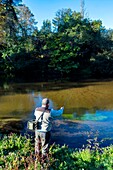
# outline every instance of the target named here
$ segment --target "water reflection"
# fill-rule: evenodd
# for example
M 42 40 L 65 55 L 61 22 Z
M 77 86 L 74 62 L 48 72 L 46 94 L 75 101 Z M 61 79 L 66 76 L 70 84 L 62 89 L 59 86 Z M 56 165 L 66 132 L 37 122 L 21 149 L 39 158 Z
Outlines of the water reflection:
M 89 112 L 87 112 L 82 115 L 81 116 L 74 113 L 74 117 L 73 115 L 74 119 L 78 120 L 89 121 L 104 121 L 108 120 L 108 115 L 105 115 L 105 111 L 102 111 L 98 110 L 93 114 L 92 114 Z M 109 111 L 112 112 L 113 112 L 113 111 Z
M 7 117 L 15 117 L 18 118 L 16 117 L 20 118 L 23 117 L 31 111 L 32 111 L 32 109 L 34 105 L 34 101 L 31 95 L 32 94 L 16 94 L 11 93 L 0 97 L 0 118 Z
M 42 98 L 46 97 L 50 99 L 50 108 L 54 108 L 56 109 L 64 106 L 65 108 L 63 116 L 63 119 L 58 120 L 54 126 L 56 127 L 53 131 L 53 137 L 55 142 L 62 144 L 67 143 L 67 145 L 74 147 L 78 145 L 82 148 L 82 144 L 86 141 L 87 137 L 87 132 L 95 134 L 99 130 L 99 136 L 100 140 L 104 138 L 106 139 L 111 138 L 112 140 L 113 132 L 113 81 L 109 82 L 75 83 L 47 83 L 15 84 L 7 86 L 5 84 L 4 89 L 0 88 L 0 131 L 7 133 L 7 131 L 13 131 L 17 133 L 20 129 L 22 130 L 26 128 L 25 124 L 27 120 L 33 118 L 35 108 L 41 106 Z M 111 141 L 108 141 L 106 145 L 111 144 Z M 24 119 L 26 121 L 20 121 Z
M 33 115 L 34 110 L 36 107 L 40 107 L 41 105 L 42 100 L 43 98 L 41 94 L 42 93 L 35 93 L 33 90 L 32 92 L 25 94 L 19 94 L 13 93 L 5 94 L 5 95 L 0 97 L 0 119 L 14 119 L 12 118 L 19 119 L 29 119 L 30 117 L 32 118 L 34 114 Z M 54 104 L 52 100 L 50 98 L 50 106 L 49 106 L 50 108 L 54 108 Z
M 33 92 L 34 103 L 35 102 L 35 109 L 36 107 L 40 107 L 42 103 L 42 100 L 44 97 L 42 97 L 41 93 L 40 93 L 36 96 L 35 93 Z M 51 99 L 49 99 L 49 107 L 51 109 L 51 108 L 54 108 L 54 102 Z M 45 97 L 47 97 L 45 96 Z
M 108 120 L 108 116 L 112 115 L 113 107 L 113 82 L 111 81 L 112 82 L 108 82 L 82 83 L 64 83 L 60 84 L 56 83 L 46 83 L 17 84 L 10 85 L 4 88 L 5 89 L 0 88 L 0 117 L 1 119 L 8 118 L 15 118 L 26 119 L 33 116 L 34 109 L 37 107 L 41 106 L 41 104 L 42 98 L 47 97 L 50 99 L 50 108 L 54 108 L 57 109 L 64 105 L 65 109 L 63 116 L 64 118 L 76 120 L 96 120 L 94 121 L 101 120 Z M 104 115 L 106 111 L 107 115 Z M 109 120 L 113 118 L 111 116 Z

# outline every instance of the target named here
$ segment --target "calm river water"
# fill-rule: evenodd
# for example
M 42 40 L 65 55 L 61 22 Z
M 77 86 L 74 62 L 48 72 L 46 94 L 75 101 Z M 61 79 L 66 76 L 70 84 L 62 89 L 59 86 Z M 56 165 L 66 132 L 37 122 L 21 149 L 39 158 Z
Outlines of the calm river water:
M 102 82 L 72 83 L 46 83 L 12 84 L 10 85 L 4 84 L 4 86 L 0 88 L 0 110 L 1 132 L 9 130 L 7 129 L 15 130 L 15 126 L 17 126 L 17 122 L 21 122 L 21 120 L 25 122 L 30 119 L 34 118 L 33 114 L 34 110 L 37 106 L 41 106 L 42 98 L 47 97 L 50 99 L 50 108 L 53 108 L 57 109 L 64 105 L 65 109 L 62 117 L 55 121 L 55 127 L 53 127 L 53 141 L 59 144 L 59 138 L 61 139 L 60 142 L 62 144 L 66 143 L 71 147 L 75 146 L 80 147 L 85 144 L 88 138 L 94 138 L 95 135 L 97 135 L 100 142 L 104 138 L 103 146 L 108 145 L 113 143 L 113 81 L 106 82 Z M 21 127 L 18 123 L 18 126 L 25 129 L 25 126 Z

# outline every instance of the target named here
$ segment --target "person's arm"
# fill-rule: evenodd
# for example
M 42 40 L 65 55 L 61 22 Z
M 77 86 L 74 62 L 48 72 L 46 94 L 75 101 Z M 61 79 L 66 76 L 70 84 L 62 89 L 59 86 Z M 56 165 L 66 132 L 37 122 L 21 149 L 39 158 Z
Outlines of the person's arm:
M 64 108 L 65 107 L 62 107 L 58 110 L 51 109 L 51 116 L 55 117 L 60 116 L 63 114 Z

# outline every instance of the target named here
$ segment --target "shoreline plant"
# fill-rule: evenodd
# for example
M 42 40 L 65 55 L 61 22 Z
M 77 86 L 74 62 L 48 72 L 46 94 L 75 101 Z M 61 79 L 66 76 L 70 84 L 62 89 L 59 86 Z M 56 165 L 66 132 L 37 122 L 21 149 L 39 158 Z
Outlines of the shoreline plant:
M 85 147 L 80 149 L 74 148 L 76 149 L 72 149 L 65 145 L 62 146 L 54 144 L 50 146 L 50 148 L 48 157 L 45 164 L 44 160 L 40 160 L 34 152 L 34 142 L 32 142 L 32 140 L 30 136 L 24 136 L 18 135 L 14 133 L 9 134 L 11 135 L 5 136 L 3 138 L 0 142 L 0 170 L 35 170 L 42 170 L 40 169 L 49 170 L 112 170 L 113 168 L 113 146 L 111 145 L 107 147 L 101 148 L 100 149 L 99 144 L 96 137 L 94 140 L 88 140 L 88 145 Z M 92 147 L 91 145 L 93 145 L 93 149 Z

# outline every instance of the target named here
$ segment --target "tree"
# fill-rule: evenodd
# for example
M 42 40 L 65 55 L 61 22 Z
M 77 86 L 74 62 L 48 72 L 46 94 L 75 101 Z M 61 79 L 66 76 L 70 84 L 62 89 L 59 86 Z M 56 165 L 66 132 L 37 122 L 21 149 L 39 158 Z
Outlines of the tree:
M 48 46 L 50 50 L 50 61 L 51 61 L 49 66 L 53 68 L 61 73 L 61 75 L 67 74 L 69 75 L 70 74 L 74 76 L 78 74 L 80 75 L 80 71 L 83 74 L 84 71 L 87 70 L 87 74 L 91 75 L 90 64 L 90 60 L 99 53 L 103 53 L 103 49 L 107 48 L 105 45 L 105 41 L 107 44 L 107 42 L 102 36 L 101 32 L 103 31 L 102 22 L 100 21 L 92 21 L 86 18 L 83 19 L 80 13 L 75 12 L 77 11 L 72 12 L 70 9 L 64 10 L 65 9 L 58 11 L 54 20 L 53 21 L 54 26 L 55 30 L 53 35 L 49 40 Z
M 27 36 L 31 36 L 36 29 L 37 29 L 36 25 L 37 23 L 34 18 L 34 16 L 31 12 L 29 8 L 24 5 L 19 5 L 16 9 L 17 14 L 19 23 L 20 28 L 18 28 L 19 30 L 18 29 L 19 33 L 19 36 L 25 37 Z
M 18 20 L 15 10 L 15 6 L 19 4 L 21 1 L 22 0 L 1 0 L 1 3 L 4 7 L 4 15 L 5 15 L 7 19 L 6 18 L 5 29 L 7 36 L 13 36 L 11 37 L 15 36 L 15 31 L 16 27 L 15 29 L 16 22 L 18 22 Z
M 5 8 L 1 11 L 4 15 L 2 16 L 6 16 L 2 19 L 4 19 L 4 22 L 0 23 L 2 24 L 1 33 L 2 31 L 5 35 L 2 41 L 3 41 L 4 46 L 3 44 L 1 50 L 1 55 L 4 61 L 3 63 L 3 67 L 5 71 L 4 73 L 7 75 L 9 75 L 7 73 L 15 74 L 18 69 L 26 67 L 26 64 L 28 65 L 32 62 L 32 59 L 29 57 L 27 59 L 27 54 L 25 53 L 32 53 L 30 52 L 34 50 L 34 43 L 35 39 L 33 34 L 37 31 L 36 23 L 33 15 L 29 9 L 24 5 L 18 6 L 13 6 L 13 3 L 9 3 L 9 1 L 8 0 L 6 5 L 4 0 L 4 4 L 2 6 Z M 15 12 L 15 15 L 13 15 L 14 13 L 12 12 Z M 25 63 L 23 65 L 22 62 L 24 62 Z M 31 55 L 28 54 L 28 56 L 31 56 Z M 15 70 L 15 73 L 12 71 Z M 14 11 L 11 10 L 14 9 Z M 24 61 L 26 60 L 26 63 L 25 62 Z
M 59 10 L 57 11 L 56 16 L 52 21 L 55 33 L 56 32 L 60 32 L 64 31 L 65 27 L 67 28 L 68 26 L 69 20 L 72 15 L 72 11 L 69 7 L 69 9 L 65 9 Z
M 43 34 L 47 34 L 52 32 L 51 23 L 51 21 L 49 20 L 44 20 L 43 23 L 42 28 L 41 26 L 40 32 Z
M 4 5 L 1 4 L 0 7 L 0 14 L 1 18 L 0 23 L 0 46 L 2 49 L 4 42 L 5 36 L 5 34 L 6 36 L 5 31 L 3 31 L 3 28 L 5 28 L 6 16 L 5 18 L 4 11 L 4 7 L 5 9 Z

